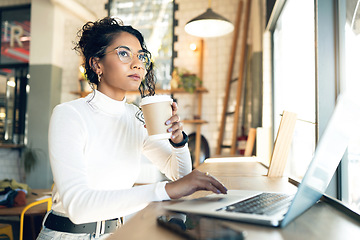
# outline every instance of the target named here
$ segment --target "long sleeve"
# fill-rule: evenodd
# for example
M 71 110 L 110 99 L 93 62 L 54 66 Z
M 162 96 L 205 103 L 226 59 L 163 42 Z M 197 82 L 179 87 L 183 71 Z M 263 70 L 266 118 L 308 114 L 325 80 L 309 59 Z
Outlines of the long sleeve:
M 144 147 L 144 155 L 157 166 L 162 173 L 168 178 L 172 180 L 176 180 L 190 173 L 192 169 L 190 152 L 187 144 L 183 147 L 177 148 L 172 147 L 167 139 L 159 141 L 151 141 L 147 140 Z
M 115 114 L 104 111 L 100 111 L 94 99 L 93 105 L 89 105 L 83 98 L 68 104 L 63 104 L 56 107 L 51 118 L 49 132 L 49 145 L 50 161 L 55 183 L 53 199 L 53 210 L 64 213 L 75 223 L 81 223 L 104 220 L 128 215 L 141 209 L 153 201 L 161 201 L 168 198 L 165 188 L 165 182 L 133 187 L 135 181 L 140 171 L 141 157 L 142 151 L 153 156 L 148 158 L 173 180 L 187 174 L 191 170 L 190 157 L 187 147 L 176 149 L 165 143 L 152 143 L 145 140 L 144 129 L 141 123 L 136 121 L 135 116 L 136 111 L 133 106 L 114 106 L 120 111 Z M 108 109 L 115 108 L 107 102 Z

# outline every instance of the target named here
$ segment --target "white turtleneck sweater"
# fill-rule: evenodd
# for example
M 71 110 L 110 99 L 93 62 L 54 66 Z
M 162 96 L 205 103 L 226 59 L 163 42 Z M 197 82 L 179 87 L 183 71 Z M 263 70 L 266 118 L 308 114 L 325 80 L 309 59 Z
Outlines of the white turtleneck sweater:
M 168 178 L 174 180 L 182 177 L 191 172 L 191 159 L 187 144 L 181 148 L 175 148 L 171 146 L 168 140 L 162 140 L 150 141 L 143 124 L 134 116 L 139 109 L 131 104 L 127 104 L 125 99 L 121 101 L 117 101 L 110 98 L 96 90 L 94 97 L 92 93 L 86 97 L 55 106 L 50 122 L 49 133 L 49 147 L 50 161 L 54 179 L 53 200 L 52 210 L 64 214 L 76 224 L 117 218 L 138 211 L 152 201 L 160 201 L 170 199 L 165 190 L 166 182 L 132 187 L 140 172 L 141 154 L 143 154 L 159 168 Z

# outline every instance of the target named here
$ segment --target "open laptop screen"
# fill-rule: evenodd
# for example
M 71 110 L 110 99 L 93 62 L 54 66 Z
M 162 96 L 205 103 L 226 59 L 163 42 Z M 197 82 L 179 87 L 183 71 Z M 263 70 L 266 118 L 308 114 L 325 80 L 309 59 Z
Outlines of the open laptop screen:
M 360 102 L 358 98 L 345 93 L 338 97 L 338 100 L 335 109 L 329 122 L 318 144 L 312 161 L 301 183 L 288 212 L 280 225 L 284 226 L 302 213 L 318 201 L 324 193 L 327 188 L 346 149 L 350 139 L 353 134 L 360 133 Z

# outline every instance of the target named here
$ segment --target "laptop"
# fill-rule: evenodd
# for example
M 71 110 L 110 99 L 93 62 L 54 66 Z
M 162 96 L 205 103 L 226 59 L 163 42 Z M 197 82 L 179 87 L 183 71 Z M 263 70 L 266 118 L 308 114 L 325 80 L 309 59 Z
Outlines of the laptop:
M 315 204 L 322 196 L 327 188 L 346 149 L 349 141 L 352 134 L 360 132 L 360 100 L 343 93 L 338 98 L 335 109 L 321 138 L 317 146 L 312 160 L 306 172 L 302 181 L 299 185 L 296 194 L 292 195 L 256 191 L 240 190 L 229 190 L 227 195 L 222 195 L 212 194 L 202 198 L 187 200 L 166 206 L 165 209 L 177 212 L 197 214 L 225 219 L 276 227 L 284 227 L 293 220 Z M 267 199 L 277 202 L 275 207 L 268 205 Z M 265 206 L 265 210 L 263 209 L 259 210 L 258 206 Z M 251 206 L 247 206 L 249 201 Z

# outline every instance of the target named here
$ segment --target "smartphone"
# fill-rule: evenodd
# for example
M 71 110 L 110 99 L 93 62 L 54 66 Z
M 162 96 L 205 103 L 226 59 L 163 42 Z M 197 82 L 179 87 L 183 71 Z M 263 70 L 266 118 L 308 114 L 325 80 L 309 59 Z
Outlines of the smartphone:
M 157 221 L 159 225 L 179 234 L 188 239 L 201 240 L 241 240 L 245 239 L 245 232 L 237 230 L 225 225 L 224 221 L 213 218 L 206 217 L 193 214 L 188 214 L 172 213 L 174 214 L 163 215 L 158 217 Z

